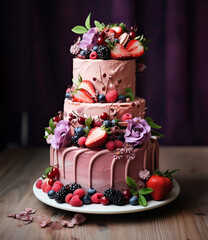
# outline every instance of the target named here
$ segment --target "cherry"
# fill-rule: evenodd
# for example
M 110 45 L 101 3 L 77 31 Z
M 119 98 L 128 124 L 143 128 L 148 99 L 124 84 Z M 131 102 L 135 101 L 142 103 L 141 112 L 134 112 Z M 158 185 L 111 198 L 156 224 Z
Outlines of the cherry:
M 129 34 L 130 39 L 134 39 L 136 37 L 136 33 L 133 31 L 132 30 Z
M 105 112 L 103 112 L 100 116 L 100 117 L 102 120 L 106 120 L 108 118 L 108 114 Z
M 53 171 L 49 172 L 48 172 L 47 176 L 49 179 L 53 179 L 55 177 L 53 173 L 51 172 Z
M 54 117 L 53 118 L 53 122 L 59 122 L 60 120 L 60 118 L 56 116 Z
M 109 203 L 109 201 L 104 195 L 101 199 L 101 204 L 106 205 L 110 204 Z
M 83 117 L 79 117 L 78 119 L 78 123 L 82 125 L 86 124 L 85 123 L 85 118 Z
M 54 176 L 58 176 L 59 172 L 58 168 L 54 167 L 53 167 L 51 171 L 54 175 Z
M 105 33 L 106 32 L 102 31 L 99 33 L 99 37 L 100 36 L 104 38 L 105 37 Z
M 126 200 L 129 200 L 131 196 L 131 193 L 129 189 L 124 189 L 123 191 L 123 195 Z
M 104 43 L 105 42 L 103 37 L 101 36 L 100 36 L 97 41 L 97 42 L 99 45 L 103 45 Z
M 48 185 L 50 185 L 52 187 L 55 181 L 53 180 L 55 179 L 49 179 L 48 181 Z
M 69 113 L 69 117 L 72 118 L 73 118 L 74 114 L 73 116 L 73 113 Z

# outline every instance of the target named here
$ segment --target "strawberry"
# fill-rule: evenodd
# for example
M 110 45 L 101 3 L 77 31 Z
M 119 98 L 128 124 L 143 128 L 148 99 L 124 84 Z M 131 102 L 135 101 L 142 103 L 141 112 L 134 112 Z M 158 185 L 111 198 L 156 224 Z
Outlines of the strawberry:
M 116 43 L 115 47 L 111 50 L 111 58 L 114 59 L 123 59 L 131 57 L 131 53 L 126 49 L 119 43 Z
M 154 191 L 150 194 L 153 199 L 158 201 L 161 200 L 165 199 L 168 193 L 171 191 L 172 187 L 172 175 L 174 174 L 179 170 L 177 169 L 170 172 L 168 170 L 164 173 L 161 172 L 157 169 L 154 173 L 148 180 L 146 183 L 146 187 L 152 188 L 153 190 Z
M 93 83 L 88 80 L 83 80 L 80 85 L 79 88 L 82 89 L 86 90 L 92 97 L 95 97 L 95 89 Z
M 132 40 L 127 44 L 126 48 L 130 53 L 132 57 L 139 57 L 143 55 L 144 51 L 144 47 L 140 41 L 138 40 L 132 39 L 134 40 Z
M 91 95 L 88 93 L 89 92 L 83 89 L 80 89 L 76 90 L 73 94 L 73 99 L 75 102 L 86 103 L 94 103 L 94 100 L 93 100 Z
M 110 28 L 117 32 L 118 37 L 120 37 L 120 35 L 121 35 L 123 31 L 122 27 L 118 26 L 117 26 Z
M 113 34 L 115 39 L 119 38 L 118 37 L 118 33 L 112 28 L 108 29 L 110 28 L 104 28 L 104 32 L 105 31 L 107 36 Z
M 100 127 L 94 127 L 96 128 L 92 128 L 89 133 L 86 140 L 85 145 L 86 147 L 91 148 L 95 148 L 100 147 L 104 145 L 108 137 L 107 134 L 107 132 Z

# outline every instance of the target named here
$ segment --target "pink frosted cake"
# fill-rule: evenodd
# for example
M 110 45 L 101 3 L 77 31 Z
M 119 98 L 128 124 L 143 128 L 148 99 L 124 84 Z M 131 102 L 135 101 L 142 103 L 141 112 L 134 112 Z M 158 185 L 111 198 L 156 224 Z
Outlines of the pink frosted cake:
M 50 165 L 45 174 L 47 184 L 51 186 L 53 191 L 53 184 L 57 186 L 56 182 L 66 185 L 63 190 L 54 197 L 57 202 L 63 202 L 63 191 L 67 192 L 69 183 L 71 193 L 77 189 L 81 189 L 91 197 L 94 191 L 100 194 L 97 199 L 104 197 L 109 201 L 117 205 L 124 205 L 123 197 L 119 194 L 125 189 L 132 185 L 145 189 L 145 182 L 159 165 L 159 149 L 157 138 L 162 135 L 154 130 L 160 128 L 151 118 L 145 118 L 145 99 L 135 97 L 136 77 L 136 71 L 142 71 L 146 68 L 140 63 L 140 59 L 147 48 L 148 41 L 141 35 L 136 34 L 137 28 L 133 26 L 129 32 L 124 24 L 104 25 L 95 20 L 95 27 L 90 27 L 90 14 L 85 23 L 85 27 L 77 26 L 71 30 L 76 33 L 83 34 L 71 47 L 70 51 L 74 55 L 73 64 L 73 85 L 66 90 L 63 113 L 59 112 L 56 116 L 50 119 L 49 127 L 45 128 L 47 143 L 51 144 L 50 151 Z M 114 200 L 109 196 L 117 194 Z

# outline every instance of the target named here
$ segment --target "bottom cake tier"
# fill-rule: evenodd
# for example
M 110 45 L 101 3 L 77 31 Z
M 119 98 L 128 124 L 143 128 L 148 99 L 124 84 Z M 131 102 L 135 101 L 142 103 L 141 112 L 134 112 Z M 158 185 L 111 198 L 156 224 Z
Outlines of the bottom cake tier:
M 59 170 L 59 180 L 64 184 L 68 184 L 74 182 L 81 184 L 85 191 L 92 187 L 96 189 L 98 192 L 102 192 L 106 189 L 110 187 L 120 190 L 127 188 L 126 181 L 126 177 L 128 176 L 132 178 L 137 182 L 139 181 L 139 171 L 146 169 L 152 172 L 159 167 L 159 147 L 157 139 L 151 138 L 149 142 L 143 144 L 138 148 L 132 150 L 130 146 L 126 145 L 124 148 L 113 151 L 110 151 L 106 149 L 98 149 L 92 150 L 87 148 L 69 147 L 56 150 L 50 147 L 50 166 L 56 166 Z

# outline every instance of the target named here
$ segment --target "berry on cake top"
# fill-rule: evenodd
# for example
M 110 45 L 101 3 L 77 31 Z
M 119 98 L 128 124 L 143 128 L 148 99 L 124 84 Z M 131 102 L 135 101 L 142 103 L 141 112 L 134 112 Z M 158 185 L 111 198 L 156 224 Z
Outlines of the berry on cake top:
M 71 46 L 70 51 L 72 54 L 81 59 L 93 59 L 91 60 L 101 59 L 106 60 L 113 59 L 117 60 L 122 59 L 130 59 L 137 58 L 141 57 L 148 48 L 148 44 L 150 40 L 148 40 L 142 35 L 137 35 L 137 29 L 136 25 L 129 30 L 124 23 L 116 24 L 118 23 L 108 24 L 101 23 L 95 19 L 94 26 L 91 26 L 90 20 L 91 16 L 91 12 L 87 18 L 85 22 L 85 26 L 76 26 L 71 30 L 75 33 L 80 35 L 75 43 Z

